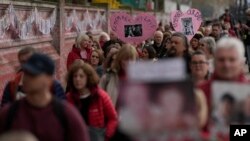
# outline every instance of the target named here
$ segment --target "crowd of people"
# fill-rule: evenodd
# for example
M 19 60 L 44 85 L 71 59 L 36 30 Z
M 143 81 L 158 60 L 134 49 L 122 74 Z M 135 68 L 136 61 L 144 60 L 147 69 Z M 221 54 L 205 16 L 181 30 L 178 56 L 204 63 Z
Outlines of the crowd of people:
M 245 64 L 249 62 L 248 57 L 247 47 L 249 46 L 250 28 L 249 21 L 247 24 L 237 25 L 233 22 L 232 16 L 227 12 L 218 20 L 203 23 L 199 30 L 189 42 L 187 38 L 183 33 L 175 32 L 169 24 L 164 27 L 160 26 L 151 38 L 139 44 L 133 45 L 122 42 L 114 33 L 108 34 L 104 32 L 97 36 L 92 35 L 90 32 L 78 35 L 65 63 L 67 67 L 66 85 L 65 88 L 54 77 L 55 69 L 55 62 L 48 56 L 40 53 L 31 47 L 22 48 L 19 52 L 17 57 L 20 63 L 20 69 L 18 70 L 14 79 L 9 81 L 5 87 L 1 101 L 0 120 L 0 134 L 6 133 L 2 138 L 6 141 L 12 141 L 13 136 L 17 136 L 18 140 L 33 141 L 39 140 L 44 141 L 95 141 L 130 140 L 120 133 L 118 128 L 119 118 L 119 83 L 127 79 L 127 74 L 126 69 L 129 62 L 142 61 L 149 61 L 156 62 L 159 60 L 171 58 L 181 58 L 185 60 L 186 66 L 186 71 L 194 83 L 195 88 L 199 91 L 198 97 L 196 101 L 199 108 L 199 127 L 202 134 L 205 137 L 209 135 L 209 120 L 211 115 L 212 105 L 211 98 L 212 94 L 212 85 L 214 81 L 221 80 L 228 82 L 233 82 L 248 83 L 244 68 Z M 222 98 L 221 102 L 228 102 L 233 103 L 233 98 L 227 95 Z M 25 131 L 27 132 L 10 133 L 14 131 Z M 248 18 L 250 15 L 250 9 L 246 13 Z M 226 122 L 226 119 L 219 119 L 218 121 Z

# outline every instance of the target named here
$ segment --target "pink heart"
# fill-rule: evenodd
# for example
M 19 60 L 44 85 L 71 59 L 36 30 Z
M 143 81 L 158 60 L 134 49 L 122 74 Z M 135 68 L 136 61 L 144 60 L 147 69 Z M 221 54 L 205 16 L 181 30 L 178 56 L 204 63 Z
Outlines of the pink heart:
M 189 41 L 191 40 L 200 27 L 200 26 L 202 22 L 202 16 L 200 11 L 196 9 L 190 9 L 185 13 L 180 12 L 182 11 L 177 10 L 171 13 L 171 20 L 173 27 L 177 32 L 181 32 L 186 35 Z
M 146 40 L 152 36 L 156 30 L 157 29 L 157 25 L 156 18 L 152 15 L 145 13 L 139 13 L 134 20 L 129 14 L 121 12 L 118 13 L 115 13 L 111 15 L 110 22 L 111 30 L 116 34 L 118 38 L 127 43 L 141 43 L 141 42 Z

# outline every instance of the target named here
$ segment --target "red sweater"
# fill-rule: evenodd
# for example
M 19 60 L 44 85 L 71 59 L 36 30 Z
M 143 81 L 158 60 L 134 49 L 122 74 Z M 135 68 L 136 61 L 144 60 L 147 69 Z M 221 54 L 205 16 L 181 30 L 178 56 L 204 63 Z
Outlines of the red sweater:
M 109 96 L 105 91 L 98 87 L 96 88 L 91 89 L 91 101 L 89 107 L 88 121 L 89 126 L 99 128 L 105 128 L 106 130 L 106 138 L 107 140 L 111 138 L 114 134 L 115 131 L 118 124 L 118 119 L 117 114 Z M 67 98 L 68 102 L 74 105 L 80 110 L 81 110 L 81 108 L 80 95 L 72 92 L 70 92 L 67 94 Z
M 12 123 L 11 130 L 24 130 L 28 131 L 32 133 L 37 137 L 39 141 L 63 141 L 64 139 L 64 133 L 65 129 L 63 129 L 58 118 L 55 114 L 52 103 L 47 106 L 48 107 L 42 108 L 38 108 L 31 105 L 27 102 L 26 98 L 20 100 L 19 106 L 17 111 L 15 114 L 15 119 Z M 80 115 L 76 109 L 69 104 L 63 102 L 65 110 L 64 108 L 65 113 L 68 123 L 68 130 L 67 128 L 69 138 L 73 141 L 89 141 L 89 136 L 85 125 Z M 4 132 L 4 128 L 7 116 L 9 110 L 9 106 L 5 106 L 2 110 L 1 108 L 0 117 L 0 134 Z
M 87 59 L 82 58 L 81 56 L 81 52 L 80 48 L 75 47 L 75 46 L 74 44 L 71 51 L 68 55 L 67 62 L 67 69 L 69 69 L 69 67 L 73 64 L 75 60 L 80 59 L 81 59 L 86 62 L 89 62 L 92 52 L 92 51 L 93 50 L 89 49 L 86 48 L 87 55 Z

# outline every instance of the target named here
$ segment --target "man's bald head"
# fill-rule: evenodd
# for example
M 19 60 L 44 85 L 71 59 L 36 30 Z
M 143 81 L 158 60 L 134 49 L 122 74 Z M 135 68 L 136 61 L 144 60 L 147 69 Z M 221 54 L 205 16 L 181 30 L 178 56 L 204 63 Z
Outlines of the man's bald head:
M 157 44 L 161 45 L 163 40 L 163 33 L 160 31 L 156 31 L 154 34 L 154 42 Z

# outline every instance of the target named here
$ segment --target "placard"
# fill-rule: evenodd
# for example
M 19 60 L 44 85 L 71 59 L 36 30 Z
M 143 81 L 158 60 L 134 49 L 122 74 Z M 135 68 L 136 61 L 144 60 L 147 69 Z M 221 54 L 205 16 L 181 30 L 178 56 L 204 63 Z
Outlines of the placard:
M 235 83 L 229 82 L 225 82 L 219 81 L 221 82 L 214 82 L 212 86 L 212 110 L 210 127 L 212 137 L 217 138 L 217 140 L 229 141 L 229 129 L 230 125 L 234 124 L 238 125 L 239 124 L 249 124 L 250 122 L 250 89 L 249 84 Z
M 129 136 L 135 141 L 141 141 L 148 140 L 152 141 L 183 140 L 187 140 L 194 141 L 199 140 L 200 134 L 198 128 L 197 116 L 196 109 L 195 98 L 193 90 L 193 86 L 191 82 L 187 81 L 164 83 L 158 83 L 128 82 L 128 81 L 121 84 L 120 91 L 120 97 L 119 101 L 120 105 L 119 110 L 120 120 L 119 127 L 122 132 Z
M 157 62 L 147 61 L 142 61 L 134 63 L 130 63 L 128 66 L 127 70 L 128 74 L 128 80 L 132 81 L 151 82 L 163 82 L 176 81 L 183 80 L 187 78 L 186 68 L 186 64 L 184 60 L 179 58 L 175 58 L 177 59 L 158 60 Z
M 111 30 L 116 34 L 118 38 L 127 43 L 140 43 L 153 36 L 153 35 L 157 28 L 157 23 L 156 19 L 153 15 L 145 13 L 141 13 L 137 15 L 134 19 L 128 14 L 123 12 L 117 12 L 119 13 L 114 13 L 111 15 L 110 22 Z
M 173 27 L 175 31 L 180 32 L 187 36 L 188 40 L 190 41 L 196 33 L 200 27 L 200 26 L 202 22 L 202 16 L 200 11 L 196 9 L 190 9 L 185 13 L 180 12 L 182 11 L 177 10 L 171 13 L 171 20 Z

